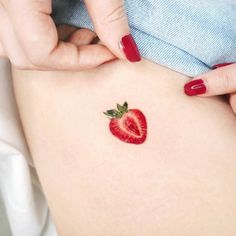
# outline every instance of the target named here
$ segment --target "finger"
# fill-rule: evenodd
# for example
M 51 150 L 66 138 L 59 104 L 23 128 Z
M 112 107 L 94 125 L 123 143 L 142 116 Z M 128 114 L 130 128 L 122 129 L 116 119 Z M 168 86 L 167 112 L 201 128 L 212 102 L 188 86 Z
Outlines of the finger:
M 217 69 L 223 67 L 233 64 L 235 63 L 220 63 L 222 64 L 217 64 L 213 66 L 213 69 Z
M 94 41 L 97 37 L 96 33 L 88 29 L 77 29 L 77 30 L 73 27 L 63 25 L 63 26 L 58 27 L 58 29 L 59 35 L 65 39 L 67 38 L 67 42 L 73 43 L 74 44 L 78 46 L 81 46 L 88 45 Z M 101 51 L 101 52 L 103 56 L 101 64 L 106 61 L 110 61 L 110 60 L 114 59 L 114 55 L 113 55 L 104 47 L 100 47 Z M 94 65 L 90 62 L 94 62 L 94 58 L 91 58 L 91 60 L 89 60 L 89 55 L 87 55 L 88 59 L 86 59 L 86 60 L 89 65 L 90 66 L 84 65 L 87 68 L 94 67 Z M 91 52 L 94 53 L 96 53 L 96 51 Z M 96 67 L 97 65 L 97 64 L 95 65 Z
M 96 0 L 98 1 L 90 0 L 85 0 L 86 5 L 89 13 L 93 21 L 96 32 L 101 41 L 119 58 L 123 58 L 125 57 L 132 62 L 136 62 L 141 60 L 140 54 L 137 46 L 132 36 L 131 36 L 124 4 L 124 0 Z
M 93 40 L 97 37 L 96 33 L 93 32 L 87 29 L 81 29 L 77 30 L 69 37 L 67 41 L 68 41 L 77 45 L 78 46 L 87 45 L 93 42 Z
M 236 93 L 232 93 L 231 95 L 230 93 L 230 99 L 229 97 L 230 104 L 235 114 L 236 114 Z
M 103 45 L 95 45 L 78 47 L 72 43 L 64 42 L 58 42 L 58 36 L 56 27 L 50 15 L 51 11 L 51 1 L 47 0 L 35 1 L 37 0 L 20 0 L 13 4 L 12 1 L 7 1 L 9 5 L 7 7 L 12 20 L 17 37 L 20 41 L 21 45 L 29 60 L 34 66 L 38 67 L 42 70 L 61 70 L 78 71 L 92 68 L 104 63 L 113 59 L 114 55 L 107 50 Z
M 80 46 L 79 49 L 76 45 L 69 43 L 65 43 L 59 42 L 58 46 L 50 56 L 48 59 L 50 66 L 50 67 L 46 67 L 46 64 L 44 68 L 50 70 L 51 67 L 56 70 L 60 70 L 77 71 L 90 69 L 98 66 L 114 59 L 115 57 L 114 56 L 105 46 L 101 45 L 90 45 Z M 57 59 L 60 58 L 60 60 Z
M 205 96 L 210 96 L 226 94 L 236 92 L 236 62 L 235 64 L 229 65 L 225 67 L 219 68 L 202 75 L 189 82 L 184 86 L 184 90 L 187 95 L 192 96 L 196 95 Z

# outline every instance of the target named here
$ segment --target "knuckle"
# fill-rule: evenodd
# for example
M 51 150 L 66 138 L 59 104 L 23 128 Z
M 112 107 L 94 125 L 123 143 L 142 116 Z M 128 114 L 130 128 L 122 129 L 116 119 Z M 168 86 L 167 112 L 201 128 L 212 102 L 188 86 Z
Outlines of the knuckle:
M 26 49 L 26 54 L 27 58 L 33 65 L 41 67 L 42 66 L 46 65 L 51 54 L 53 54 L 54 50 L 56 49 L 58 45 L 54 44 L 55 43 L 50 42 L 42 44 L 42 40 L 44 42 L 42 39 L 38 44 L 35 40 L 33 43 L 32 42 L 30 47 Z M 34 45 L 38 45 L 38 47 L 36 46 L 31 46 Z M 46 42 L 46 40 L 44 41 Z
M 225 78 L 224 76 L 225 80 L 225 84 L 224 82 L 225 90 L 225 91 L 229 91 L 231 88 L 231 78 L 228 73 L 225 73 Z
M 39 57 L 32 55 L 31 55 L 28 57 L 30 62 L 31 63 L 35 66 L 41 66 L 42 64 L 42 59 L 39 58 Z
M 218 75 L 218 79 L 221 80 L 223 79 L 223 83 L 219 83 L 222 87 L 220 88 L 226 92 L 230 92 L 235 90 L 236 88 L 236 79 L 234 70 L 226 69 L 228 70 L 221 69 L 223 70 L 220 70 Z
M 224 80 L 223 87 L 224 91 L 231 91 L 234 87 L 234 83 L 235 83 L 233 78 L 230 72 L 228 71 L 222 71 L 222 72 L 219 76 L 219 78 L 224 78 Z
M 104 16 L 103 21 L 103 23 L 107 24 L 108 23 L 113 23 L 121 21 L 126 17 L 123 3 L 120 3 L 120 4 L 108 14 Z
M 40 52 L 33 54 L 28 54 L 28 57 L 27 57 L 29 61 L 33 66 L 42 67 L 47 63 L 47 61 L 49 53 L 47 52 L 41 52 L 39 53 Z

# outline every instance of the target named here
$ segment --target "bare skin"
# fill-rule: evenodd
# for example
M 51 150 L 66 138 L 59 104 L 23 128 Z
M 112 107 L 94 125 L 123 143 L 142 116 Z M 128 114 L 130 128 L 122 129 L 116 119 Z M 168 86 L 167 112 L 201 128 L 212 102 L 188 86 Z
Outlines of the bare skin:
M 183 86 L 190 78 L 143 59 L 141 63 L 133 64 L 122 61 L 114 61 L 92 70 L 78 73 L 70 72 L 43 72 L 33 71 L 29 72 L 13 69 L 13 81 L 20 114 L 32 156 L 60 236 L 102 236 L 107 235 L 118 236 L 190 236 L 235 236 L 236 203 L 235 199 L 236 191 L 236 118 L 227 102 L 222 97 L 206 98 L 188 98 L 183 92 Z M 140 145 L 123 143 L 111 134 L 108 127 L 109 121 L 103 112 L 124 101 L 128 101 L 130 108 L 140 109 L 146 115 L 148 126 L 148 136 L 146 141 Z M 83 39 L 79 44 L 89 44 L 94 37 L 92 32 L 82 30 Z
M 78 73 L 66 72 L 27 72 L 13 69 L 13 80 L 18 105 L 29 146 L 58 231 L 60 236 L 102 236 L 106 235 L 121 236 L 190 236 L 236 236 L 236 144 L 236 118 L 227 102 L 221 97 L 208 98 L 186 97 L 182 90 L 184 85 L 190 78 L 145 60 L 140 63 L 132 64 L 122 61 L 114 61 L 92 70 Z M 109 121 L 103 112 L 115 104 L 128 101 L 130 107 L 141 109 L 147 118 L 148 126 L 148 136 L 146 142 L 140 145 L 126 144 L 112 136 L 108 128 Z

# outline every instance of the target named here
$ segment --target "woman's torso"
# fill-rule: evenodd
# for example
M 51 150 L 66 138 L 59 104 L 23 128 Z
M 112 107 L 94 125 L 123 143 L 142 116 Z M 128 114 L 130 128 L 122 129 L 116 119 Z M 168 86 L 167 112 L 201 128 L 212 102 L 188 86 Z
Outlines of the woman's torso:
M 120 61 L 115 61 L 90 71 L 78 73 L 50 72 L 24 72 L 14 70 L 14 86 L 24 128 L 31 152 L 60 235 L 72 236 L 77 235 L 149 236 L 153 235 L 168 236 L 173 235 L 178 236 L 234 236 L 236 232 L 236 187 L 236 118 L 226 101 L 219 97 L 210 98 L 188 97 L 183 93 L 183 85 L 190 78 L 145 60 L 135 65 Z M 148 136 L 145 144 L 136 146 L 123 143 L 110 134 L 108 128 L 109 121 L 102 112 L 124 101 L 128 102 L 130 107 L 142 110 L 146 116 L 148 124 Z

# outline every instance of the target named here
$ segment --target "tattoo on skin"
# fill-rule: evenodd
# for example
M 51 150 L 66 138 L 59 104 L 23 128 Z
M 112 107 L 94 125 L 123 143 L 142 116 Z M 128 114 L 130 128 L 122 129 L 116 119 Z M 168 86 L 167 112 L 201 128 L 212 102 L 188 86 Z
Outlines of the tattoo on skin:
M 117 109 L 107 110 L 107 111 L 103 113 L 108 116 L 110 120 L 109 127 L 112 134 L 117 138 L 124 142 L 132 144 L 140 144 L 144 143 L 147 137 L 147 124 L 146 119 L 144 115 L 140 110 L 136 109 L 128 109 L 128 103 L 126 102 L 122 105 L 117 104 Z

